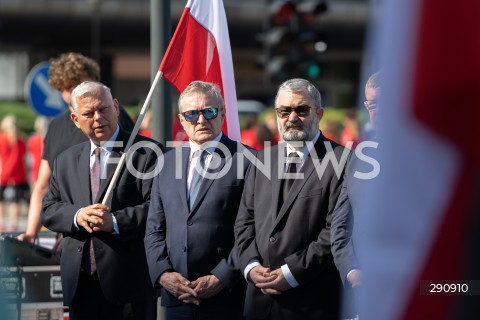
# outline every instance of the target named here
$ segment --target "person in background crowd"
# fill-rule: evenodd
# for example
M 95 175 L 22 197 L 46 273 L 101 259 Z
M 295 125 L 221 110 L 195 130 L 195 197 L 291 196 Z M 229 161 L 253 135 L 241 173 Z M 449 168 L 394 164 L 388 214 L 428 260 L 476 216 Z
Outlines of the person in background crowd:
M 60 91 L 65 102 L 69 105 L 69 109 L 56 118 L 50 123 L 48 131 L 44 141 L 44 147 L 43 158 L 41 162 L 37 181 L 33 189 L 30 200 L 27 225 L 25 233 L 20 234 L 17 238 L 27 242 L 33 243 L 37 237 L 41 227 L 41 214 L 42 200 L 47 193 L 51 175 L 51 170 L 55 157 L 68 148 L 76 144 L 86 141 L 87 137 L 75 126 L 71 119 L 71 114 L 70 97 L 73 90 L 77 85 L 86 80 L 100 81 L 100 69 L 98 64 L 93 60 L 79 53 L 70 52 L 62 54 L 57 57 L 50 60 L 49 77 L 49 83 L 55 88 Z M 131 119 L 121 106 L 119 121 L 121 127 L 127 131 L 131 131 L 134 125 Z M 59 249 L 59 244 L 58 242 L 55 249 Z
M 241 269 L 248 283 L 244 315 L 249 319 L 301 320 L 338 319 L 339 279 L 330 250 L 330 222 L 343 179 L 343 169 L 338 176 L 332 164 L 322 162 L 333 158 L 338 161 L 344 157 L 344 147 L 324 137 L 319 129 L 319 122 L 323 115 L 320 92 L 309 81 L 302 79 L 291 79 L 280 85 L 275 101 L 278 127 L 283 143 L 259 152 L 257 161 L 263 163 L 268 151 L 272 163 L 267 175 L 261 165 L 252 166 L 246 178 L 244 190 L 235 226 L 236 247 L 238 251 Z M 320 175 L 315 168 L 323 165 L 324 169 Z
M 341 137 L 340 144 L 346 146 L 349 142 L 353 142 L 351 148 L 353 149 L 357 146 L 360 141 L 359 123 L 356 116 L 356 109 L 351 109 L 347 110 L 345 117 L 343 120 L 343 129 L 341 133 Z
M 265 146 L 265 142 L 270 142 L 270 145 L 274 145 L 278 143 L 278 139 L 276 135 L 270 129 L 266 124 L 258 120 L 258 114 L 251 114 L 247 116 L 247 124 L 246 128 L 241 131 L 241 142 L 257 150 L 262 150 Z
M 277 145 L 281 139 L 279 133 L 277 124 L 276 113 L 273 111 L 267 111 L 265 115 L 265 117 L 264 121 L 265 125 L 269 130 L 271 132 L 271 136 L 273 136 L 272 144 L 270 145 Z
M 352 317 L 357 315 L 354 304 L 354 299 L 362 280 L 361 264 L 357 255 L 356 248 L 358 237 L 361 232 L 358 229 L 358 223 L 353 223 L 362 217 L 359 214 L 361 200 L 365 195 L 362 191 L 370 180 L 363 180 L 354 177 L 355 171 L 362 172 L 371 172 L 371 165 L 358 159 L 355 155 L 355 153 L 351 153 L 345 171 L 345 177 L 339 197 L 333 215 L 331 231 L 332 255 L 345 287 L 345 309 L 350 308 L 348 317 Z M 370 122 L 374 129 L 378 110 L 378 101 L 380 94 L 380 71 L 370 76 L 365 87 L 365 94 L 366 100 L 364 104 L 370 116 Z M 371 148 L 365 148 L 362 153 L 371 152 Z M 374 154 L 366 154 L 370 157 L 375 158 Z
M 256 131 L 259 123 L 258 119 L 258 115 L 255 113 L 250 113 L 245 116 L 246 120 L 245 123 L 245 127 L 241 130 L 240 134 L 240 138 L 241 142 L 257 150 L 263 149 L 263 145 L 257 139 Z
M 340 132 L 341 130 L 340 125 L 337 120 L 331 119 L 326 119 L 320 124 L 320 128 L 321 130 L 323 135 L 329 139 L 336 142 L 340 144 Z
M 43 141 L 47 131 L 49 123 L 47 118 L 42 116 L 38 116 L 35 121 L 34 126 L 34 133 L 28 138 L 27 143 L 27 162 L 29 170 L 29 181 L 31 188 L 34 188 L 35 183 L 37 180 L 43 153 Z
M 16 231 L 18 226 L 18 217 L 20 209 L 20 202 L 23 200 L 28 200 L 29 187 L 27 181 L 27 177 L 25 160 L 26 154 L 26 146 L 24 141 L 18 131 L 16 117 L 12 115 L 7 115 L 1 121 L 0 148 L 0 231 Z M 4 226 L 4 215 L 7 207 L 5 202 L 9 202 L 9 226 Z
M 243 177 L 236 176 L 239 169 L 244 175 L 251 163 L 247 160 L 240 162 L 241 150 L 246 148 L 239 143 L 231 140 L 221 131 L 225 115 L 224 102 L 219 89 L 210 83 L 194 81 L 181 93 L 179 100 L 179 119 L 190 141 L 186 144 L 165 154 L 165 165 L 158 176 L 154 178 L 145 239 L 145 244 L 151 280 L 155 287 L 161 288 L 161 303 L 165 306 L 168 320 L 182 319 L 205 320 L 242 319 L 243 302 L 245 293 L 245 284 L 238 266 L 234 240 L 233 228 L 239 205 L 244 183 Z M 178 178 L 175 172 L 181 172 L 182 176 Z M 182 159 L 176 159 L 177 155 L 181 155 Z
M 122 169 L 111 195 L 102 203 L 120 158 L 131 135 L 118 126 L 119 104 L 112 96 L 109 88 L 99 82 L 85 81 L 76 87 L 71 94 L 72 119 L 75 124 L 89 139 L 62 152 L 55 160 L 48 192 L 43 201 L 42 223 L 50 230 L 63 234 L 61 261 L 61 274 L 64 305 L 69 306 L 70 320 L 122 319 L 126 306 L 131 306 L 136 320 L 156 319 L 156 301 L 153 288 L 150 284 L 143 240 L 150 198 L 151 186 L 157 159 L 164 151 L 163 146 L 150 139 L 137 135 L 133 147 L 138 143 L 133 152 L 129 152 L 127 163 Z

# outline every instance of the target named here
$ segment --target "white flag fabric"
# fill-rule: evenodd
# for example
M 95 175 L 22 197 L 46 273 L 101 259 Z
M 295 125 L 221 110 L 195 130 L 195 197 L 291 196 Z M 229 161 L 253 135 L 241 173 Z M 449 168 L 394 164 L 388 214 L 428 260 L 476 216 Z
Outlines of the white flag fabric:
M 461 284 L 480 279 L 478 227 L 479 223 L 480 149 L 476 140 L 480 113 L 480 14 L 480 0 L 467 0 L 456 2 L 433 0 L 385 0 L 383 4 L 377 31 L 379 37 L 374 52 L 379 55 L 382 74 L 381 94 L 378 121 L 378 131 L 381 172 L 371 189 L 367 190 L 361 218 L 357 220 L 365 234 L 359 251 L 365 276 L 360 293 L 360 319 L 463 319 L 475 309 L 478 318 L 479 305 L 470 299 L 469 293 L 432 292 L 432 285 L 448 283 Z

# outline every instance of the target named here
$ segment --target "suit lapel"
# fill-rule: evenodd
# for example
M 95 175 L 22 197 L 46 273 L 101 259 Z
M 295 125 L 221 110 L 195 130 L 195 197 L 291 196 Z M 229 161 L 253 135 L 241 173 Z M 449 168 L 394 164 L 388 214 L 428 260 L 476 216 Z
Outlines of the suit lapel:
M 81 150 L 77 155 L 77 163 L 76 167 L 78 168 L 78 174 L 77 181 L 79 181 L 79 194 L 82 198 L 82 203 L 88 204 L 92 204 L 91 194 L 90 173 L 90 145 L 89 141 L 84 143 L 84 146 Z
M 192 214 L 202 201 L 208 191 L 218 175 L 221 172 L 227 161 L 231 161 L 231 156 L 236 153 L 236 143 L 228 138 L 222 134 L 222 136 L 219 143 L 223 145 L 228 148 L 230 154 L 226 156 L 221 149 L 217 148 L 214 153 L 220 156 L 220 165 L 214 171 L 210 171 L 209 177 L 203 179 L 199 192 L 191 209 Z
M 116 140 L 117 142 L 120 141 L 122 142 L 122 147 L 114 147 L 111 152 L 110 157 L 110 163 L 106 167 L 106 171 L 105 179 L 101 179 L 101 182 L 96 201 L 95 203 L 100 203 L 105 195 L 106 191 L 109 186 L 117 167 L 117 163 L 112 163 L 112 159 L 116 158 L 120 159 L 124 151 L 124 147 L 128 140 L 129 134 L 120 129 L 119 133 Z M 124 168 L 121 169 L 124 170 Z
M 271 165 L 272 197 L 272 204 L 273 212 L 272 216 L 273 220 L 275 220 L 280 209 L 279 206 L 279 201 L 281 190 L 282 181 L 282 177 L 283 167 L 281 172 L 279 172 L 279 160 L 278 162 L 279 153 L 283 152 L 285 147 L 285 143 L 281 143 L 283 144 L 279 144 L 277 148 L 272 148 L 271 160 L 272 166 Z
M 181 162 L 182 160 L 181 167 L 182 172 L 180 180 L 175 178 L 177 186 L 177 190 L 179 193 L 180 198 L 186 212 L 190 212 L 189 205 L 187 199 L 187 195 L 188 187 L 187 183 L 188 175 L 188 171 L 190 152 L 190 147 L 185 147 L 181 146 L 174 150 L 174 152 L 180 151 L 182 153 Z M 175 166 L 176 169 L 176 163 Z

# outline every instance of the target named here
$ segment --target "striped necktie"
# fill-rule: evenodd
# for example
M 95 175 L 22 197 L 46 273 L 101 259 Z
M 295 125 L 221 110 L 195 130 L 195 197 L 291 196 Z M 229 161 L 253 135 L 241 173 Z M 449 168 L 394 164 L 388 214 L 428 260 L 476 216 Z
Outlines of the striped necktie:
M 297 172 L 297 165 L 299 156 L 297 152 L 290 152 L 288 156 L 286 166 L 287 164 L 285 173 L 296 174 Z M 294 178 L 285 178 L 283 182 L 283 200 L 284 202 L 289 192 L 291 187 L 295 180 Z

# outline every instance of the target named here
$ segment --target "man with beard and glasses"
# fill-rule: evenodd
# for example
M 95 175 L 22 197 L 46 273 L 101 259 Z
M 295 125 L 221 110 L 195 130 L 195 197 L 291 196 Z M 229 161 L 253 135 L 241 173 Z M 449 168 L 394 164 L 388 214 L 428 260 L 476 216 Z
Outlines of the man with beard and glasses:
M 256 165 L 252 166 L 247 176 L 235 227 L 236 244 L 241 268 L 248 283 L 244 315 L 249 319 L 338 319 L 338 312 L 340 279 L 330 251 L 330 225 L 333 211 L 343 180 L 343 165 L 348 155 L 348 150 L 323 136 L 318 126 L 323 114 L 320 92 L 308 81 L 303 79 L 292 79 L 283 83 L 279 88 L 275 101 L 278 128 L 283 142 L 276 146 L 259 152 Z M 270 166 L 262 166 L 268 159 L 272 160 Z

